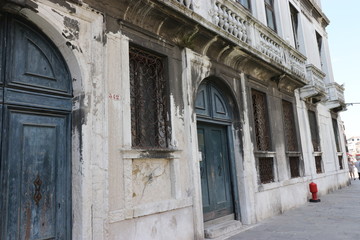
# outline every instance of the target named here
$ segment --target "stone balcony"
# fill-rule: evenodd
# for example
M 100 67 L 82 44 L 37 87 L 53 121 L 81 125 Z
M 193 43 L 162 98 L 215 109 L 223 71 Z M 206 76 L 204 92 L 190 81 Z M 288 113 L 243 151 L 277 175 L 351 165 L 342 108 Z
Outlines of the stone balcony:
M 321 101 L 325 99 L 327 93 L 325 83 L 324 84 L 325 73 L 324 73 L 313 65 L 312 64 L 308 64 L 307 66 L 306 64 L 306 70 L 308 82 L 308 84 L 300 89 L 300 97 L 304 100 L 311 100 L 313 103 Z
M 187 36 L 191 35 L 191 45 L 190 40 L 182 41 L 190 44 L 184 44 L 196 51 L 218 60 L 228 65 L 239 67 L 240 71 L 251 74 L 251 67 L 257 71 L 261 68 L 266 69 L 262 76 L 266 75 L 270 79 L 280 79 L 279 85 L 291 90 L 305 86 L 308 82 L 306 74 L 306 57 L 277 35 L 276 33 L 252 16 L 253 15 L 234 0 L 222 0 L 210 1 L 200 0 L 157 0 L 172 9 L 185 15 L 193 26 L 186 29 L 194 29 L 193 33 L 184 33 L 183 36 Z
M 274 32 L 254 18 L 249 12 L 245 10 L 236 3 L 226 0 L 217 0 L 213 6 L 212 17 L 212 23 L 224 31 L 228 33 L 247 45 L 251 49 L 256 49 L 261 53 L 261 57 L 269 61 L 280 65 L 291 73 L 303 79 L 305 78 L 305 65 L 306 57 L 292 47 L 283 40 Z
M 335 82 L 334 82 L 326 85 L 327 97 L 328 97 L 326 103 L 325 103 L 328 108 L 336 112 L 346 110 L 346 107 L 344 95 L 344 87 Z

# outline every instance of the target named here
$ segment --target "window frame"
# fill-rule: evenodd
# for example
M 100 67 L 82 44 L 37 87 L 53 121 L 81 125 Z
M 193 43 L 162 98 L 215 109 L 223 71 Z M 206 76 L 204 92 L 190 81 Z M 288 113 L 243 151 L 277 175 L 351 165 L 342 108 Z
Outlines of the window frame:
M 316 152 L 320 152 L 321 150 L 321 144 L 319 130 L 318 121 L 316 111 L 314 111 L 310 109 L 308 109 L 308 120 L 309 122 L 311 139 L 313 147 L 313 151 Z M 310 115 L 313 115 L 314 118 L 312 120 Z M 314 145 L 314 141 L 316 144 L 318 145 Z M 313 124 L 313 128 L 311 127 Z
M 281 102 L 282 107 L 283 123 L 284 134 L 285 146 L 285 154 L 288 161 L 290 177 L 293 178 L 301 177 L 303 174 L 302 162 L 302 158 L 300 150 L 300 141 L 298 136 L 297 121 L 293 102 L 286 99 L 282 99 Z M 292 134 L 293 139 L 287 136 Z M 286 112 L 291 116 L 286 117 Z M 286 131 L 289 130 L 289 132 Z
M 274 0 L 266 0 L 264 1 L 265 9 L 265 17 L 266 15 L 267 26 L 275 32 L 277 33 L 277 26 L 275 12 L 274 4 Z
M 290 13 L 291 23 L 293 32 L 294 44 L 296 49 L 298 50 L 300 49 L 299 34 L 299 11 L 290 3 L 289 2 Z
M 236 0 L 236 2 L 237 2 L 241 5 L 246 9 L 251 12 L 252 8 L 251 7 L 251 0 Z
M 258 184 L 270 184 L 276 182 L 278 178 L 277 173 L 277 165 L 276 154 L 273 150 L 272 132 L 270 118 L 269 114 L 268 95 L 266 91 L 262 91 L 256 88 L 250 88 L 250 93 L 253 124 L 254 153 L 256 160 L 256 166 L 258 174 Z M 266 136 L 265 136 L 268 140 L 267 149 L 259 148 L 259 141 L 257 131 L 257 123 L 256 118 L 254 98 L 253 97 L 254 93 L 262 96 L 264 109 L 263 116 L 265 119 L 265 128 Z M 268 167 L 270 162 L 272 167 Z
M 129 47 L 129 65 L 130 95 L 131 121 L 131 145 L 133 149 L 164 150 L 171 148 L 171 129 L 169 95 L 168 62 L 167 57 L 159 53 L 131 44 Z M 134 51 L 145 54 L 137 57 L 147 59 L 153 58 L 154 61 L 159 62 L 162 68 L 161 70 L 155 68 L 151 70 L 155 73 L 153 77 L 147 77 L 150 79 L 145 79 L 146 77 L 141 77 L 137 71 L 132 72 L 132 64 Z M 147 81 L 152 81 L 154 87 L 140 89 L 135 93 L 136 84 L 140 85 Z M 145 118 L 146 113 L 153 116 L 153 122 L 145 124 L 139 117 Z M 150 95 L 156 103 L 153 103 L 153 108 L 140 104 L 146 102 L 149 104 Z M 138 68 L 144 68 L 144 64 L 136 62 Z M 146 96 L 142 99 L 141 93 Z M 135 121 L 133 116 L 137 116 Z M 154 131 L 151 136 L 150 131 Z M 142 134 L 145 130 L 146 134 Z M 159 86 L 163 86 L 160 89 Z
M 317 31 L 315 31 L 315 33 L 317 45 L 319 57 L 321 67 L 323 67 L 323 53 L 322 55 L 323 47 L 323 38 L 321 34 Z

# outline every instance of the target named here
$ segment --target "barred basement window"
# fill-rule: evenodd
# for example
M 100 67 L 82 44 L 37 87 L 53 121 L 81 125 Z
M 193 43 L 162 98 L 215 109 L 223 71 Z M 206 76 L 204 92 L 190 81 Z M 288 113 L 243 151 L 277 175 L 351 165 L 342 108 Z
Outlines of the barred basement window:
M 284 127 L 285 138 L 287 145 L 287 151 L 298 151 L 298 147 L 296 130 L 295 125 L 295 120 L 292 103 L 284 100 L 282 102 L 283 107 Z
M 257 150 L 262 151 L 270 151 L 271 149 L 271 143 L 270 132 L 268 115 L 266 99 L 266 95 L 264 93 L 254 90 L 252 90 L 252 98 L 253 108 L 254 120 L 256 139 Z
M 258 159 L 259 172 L 260 182 L 263 184 L 274 182 L 274 171 L 273 167 L 274 163 L 273 158 L 269 157 L 261 157 L 259 158 Z
M 318 174 L 323 173 L 322 166 L 322 157 L 320 156 L 315 156 L 316 172 Z
M 300 171 L 299 166 L 300 162 L 299 157 L 289 157 L 290 169 L 291 174 L 291 178 L 295 178 L 300 177 Z
M 338 156 L 340 170 L 344 169 L 343 168 L 343 157 L 342 156 Z
M 170 129 L 167 92 L 167 83 L 164 72 L 165 68 L 164 63 L 164 58 L 134 47 L 130 47 L 129 51 L 130 69 L 130 85 L 131 107 L 131 120 L 132 146 L 136 148 L 151 148 L 160 149 L 169 147 L 170 137 Z

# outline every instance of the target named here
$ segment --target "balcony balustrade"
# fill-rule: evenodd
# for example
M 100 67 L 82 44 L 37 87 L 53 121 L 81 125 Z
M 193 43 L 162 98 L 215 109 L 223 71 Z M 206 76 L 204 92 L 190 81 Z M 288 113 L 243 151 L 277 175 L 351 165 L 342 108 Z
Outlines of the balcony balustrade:
M 199 15 L 204 22 L 202 24 L 212 31 L 230 41 L 237 43 L 241 48 L 247 52 L 251 52 L 257 56 L 272 64 L 276 65 L 287 74 L 295 76 L 302 81 L 302 86 L 307 84 L 305 63 L 307 58 L 282 39 L 274 32 L 251 15 L 252 14 L 234 0 L 218 0 L 214 2 L 213 6 L 207 6 L 203 10 L 200 6 L 203 1 L 189 0 L 171 0 L 167 5 L 179 5 L 183 5 L 190 9 L 192 13 L 188 13 L 188 16 L 192 17 L 194 12 Z M 208 5 L 210 2 L 206 2 Z
M 344 90 L 345 90 L 343 86 L 335 82 L 333 82 L 326 85 L 327 94 L 328 98 L 326 104 L 328 108 L 333 110 L 336 111 L 341 111 L 346 109 L 345 99 L 344 96 Z
M 309 80 L 308 85 L 307 85 L 300 89 L 300 96 L 302 99 L 306 99 L 311 98 L 315 99 L 315 102 L 323 100 L 326 95 L 326 87 L 324 82 L 325 74 L 320 70 L 313 65 L 309 63 L 306 67 L 307 76 L 308 82 Z

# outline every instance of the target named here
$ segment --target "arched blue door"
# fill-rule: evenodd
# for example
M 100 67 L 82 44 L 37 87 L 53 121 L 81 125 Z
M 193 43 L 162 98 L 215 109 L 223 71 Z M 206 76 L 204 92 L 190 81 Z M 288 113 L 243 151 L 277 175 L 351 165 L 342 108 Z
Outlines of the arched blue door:
M 202 191 L 202 198 L 204 221 L 212 220 L 221 217 L 234 214 L 234 197 L 231 179 L 229 145 L 229 133 L 228 129 L 231 124 L 231 114 L 227 103 L 224 97 L 218 89 L 213 84 L 205 83 L 200 86 L 198 92 L 195 105 L 197 116 L 198 145 L 202 155 L 202 160 L 200 164 L 201 185 Z
M 71 167 L 70 154 L 71 112 L 72 100 L 71 79 L 67 66 L 56 48 L 39 30 L 16 18 L 0 12 L 0 91 L 1 153 L 0 168 L 1 211 L 0 238 L 5 240 L 16 239 L 71 239 Z

